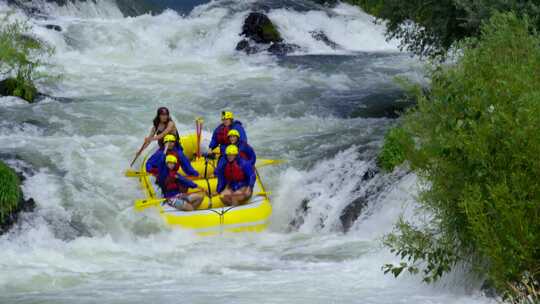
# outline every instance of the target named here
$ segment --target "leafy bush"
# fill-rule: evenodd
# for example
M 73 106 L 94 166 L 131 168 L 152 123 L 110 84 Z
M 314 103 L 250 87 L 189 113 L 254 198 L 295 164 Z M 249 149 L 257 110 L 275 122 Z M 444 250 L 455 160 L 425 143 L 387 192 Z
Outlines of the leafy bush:
M 21 198 L 20 182 L 18 177 L 15 172 L 1 161 L 0 162 L 0 225 L 7 215 L 8 215 L 16 208 L 20 201 L 22 197 Z
M 35 70 L 43 64 L 42 57 L 52 54 L 53 49 L 37 39 L 29 35 L 31 27 L 28 23 L 12 19 L 10 14 L 0 18 L 0 79 L 7 78 L 3 85 L 2 92 L 6 94 L 20 97 L 30 102 L 33 101 L 37 93 L 34 83 L 35 78 L 40 76 Z
M 395 0 L 348 0 L 348 2 L 360 6 L 367 12 L 386 22 L 388 38 L 396 38 L 400 40 L 403 48 L 417 55 L 424 56 L 444 58 L 449 50 L 458 42 L 468 37 L 475 37 L 479 35 L 481 24 L 489 19 L 495 12 L 515 12 L 519 15 L 526 14 L 535 17 L 540 17 L 540 1 L 536 0 L 530 1 L 506 0 L 442 0 L 438 1 L 420 0 L 409 1 Z M 540 28 L 540 19 L 538 19 L 535 27 Z
M 411 148 L 414 144 L 411 137 L 407 134 L 403 128 L 396 127 L 393 128 L 386 134 L 383 146 L 377 160 L 379 166 L 386 171 L 391 171 L 397 166 L 401 164 L 405 161 L 406 155 L 406 150 Z
M 394 232 L 386 237 L 385 244 L 404 260 L 401 265 L 385 265 L 385 271 L 399 275 L 404 269 L 414 273 L 422 270 L 426 282 L 436 280 L 458 263 L 466 262 L 480 273 L 486 275 L 500 291 L 511 290 L 509 286 L 521 281 L 526 272 L 533 275 L 532 280 L 537 281 L 540 265 L 540 37 L 528 18 L 521 19 L 512 13 L 494 15 L 482 28 L 480 38 L 469 40 L 463 44 L 463 55 L 455 65 L 439 67 L 432 72 L 430 93 L 419 97 L 417 108 L 404 116 L 404 129 L 415 137 L 416 146 L 406 154 L 411 167 L 428 186 L 419 198 L 420 208 L 430 216 L 417 226 L 403 220 L 396 225 Z

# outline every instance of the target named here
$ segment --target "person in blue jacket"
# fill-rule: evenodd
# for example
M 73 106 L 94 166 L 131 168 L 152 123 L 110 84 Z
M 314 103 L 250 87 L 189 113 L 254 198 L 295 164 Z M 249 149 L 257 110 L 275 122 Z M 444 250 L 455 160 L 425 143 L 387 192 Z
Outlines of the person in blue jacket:
M 255 166 L 256 160 L 256 154 L 252 147 L 248 144 L 246 142 L 240 141 L 240 135 L 238 131 L 233 129 L 228 132 L 228 135 L 230 144 L 235 145 L 238 147 L 239 151 L 239 156 L 244 159 L 246 160 L 254 166 Z
M 146 164 L 146 171 L 151 174 L 156 175 L 158 174 L 158 168 L 161 161 L 161 156 L 166 154 L 170 154 L 175 156 L 179 161 L 180 166 L 184 172 L 188 175 L 193 176 L 199 176 L 199 173 L 192 167 L 191 163 L 184 153 L 175 135 L 169 134 L 164 137 L 164 147 L 157 150 L 148 160 Z
M 197 209 L 201 203 L 204 197 L 201 193 L 194 193 L 188 194 L 188 190 L 191 188 L 196 188 L 203 192 L 205 191 L 192 181 L 178 173 L 179 166 L 177 157 L 173 155 L 166 155 L 162 154 L 160 157 L 160 164 L 158 168 L 157 182 L 161 189 L 164 198 L 168 199 L 168 203 L 172 206 L 183 211 L 192 211 Z
M 220 193 L 223 203 L 230 206 L 237 206 L 246 203 L 252 195 L 254 186 L 256 181 L 256 175 L 252 164 L 238 156 L 239 152 L 238 147 L 234 145 L 228 145 L 225 151 L 226 157 L 220 158 L 216 171 L 216 174 L 218 179 L 217 192 Z
M 228 136 L 228 132 L 233 129 L 239 131 L 240 140 L 247 143 L 248 141 L 246 133 L 241 122 L 237 120 L 234 120 L 234 114 L 229 111 L 223 111 L 222 114 L 222 123 L 214 130 L 211 141 L 209 145 L 209 154 L 212 155 L 212 150 L 219 146 L 221 155 L 224 155 L 225 150 L 226 146 L 230 144 Z

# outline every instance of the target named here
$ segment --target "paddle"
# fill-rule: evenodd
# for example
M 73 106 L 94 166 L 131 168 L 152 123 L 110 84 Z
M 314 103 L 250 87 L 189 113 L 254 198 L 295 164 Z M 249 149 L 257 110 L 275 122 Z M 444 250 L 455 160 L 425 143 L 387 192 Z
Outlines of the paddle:
M 273 165 L 278 165 L 286 162 L 286 160 L 278 160 L 266 159 L 262 159 L 256 162 L 256 168 L 260 168 Z
M 200 158 L 201 156 L 201 149 L 200 145 L 202 137 L 202 130 L 203 122 L 202 118 L 197 118 L 196 121 L 196 129 L 197 143 L 197 147 L 196 152 L 197 158 Z
M 135 209 L 140 210 L 152 206 L 157 205 L 167 200 L 167 199 L 162 198 L 164 199 L 144 199 L 136 200 L 135 203 Z
M 139 150 L 136 154 L 133 160 L 130 165 L 131 168 L 135 162 L 141 154 L 146 147 L 151 143 L 145 141 Z

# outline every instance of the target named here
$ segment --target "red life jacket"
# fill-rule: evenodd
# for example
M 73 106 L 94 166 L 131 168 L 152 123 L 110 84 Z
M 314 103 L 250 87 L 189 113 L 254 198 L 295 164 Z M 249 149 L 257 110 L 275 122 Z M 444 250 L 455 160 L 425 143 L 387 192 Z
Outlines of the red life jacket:
M 180 193 L 187 193 L 188 189 L 188 188 L 179 183 L 176 178 L 177 170 L 169 170 L 169 173 L 164 184 L 166 192 L 178 190 Z
M 224 172 L 225 178 L 228 183 L 235 182 L 241 182 L 245 180 L 245 175 L 241 167 L 236 160 L 232 162 L 227 162 Z
M 223 145 L 228 145 L 230 144 L 228 136 L 228 132 L 230 131 L 230 127 L 229 127 L 222 125 L 220 129 L 218 130 L 217 135 L 217 140 L 218 144 Z

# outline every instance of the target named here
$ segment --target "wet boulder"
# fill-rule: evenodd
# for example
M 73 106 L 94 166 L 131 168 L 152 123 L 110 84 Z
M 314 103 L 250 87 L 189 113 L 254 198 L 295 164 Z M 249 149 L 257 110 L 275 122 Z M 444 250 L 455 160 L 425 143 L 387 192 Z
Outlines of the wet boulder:
M 364 174 L 362 178 L 362 182 L 366 182 L 374 178 L 380 171 L 378 168 L 369 168 Z
M 23 83 L 14 78 L 8 78 L 0 81 L 0 96 L 14 96 L 19 97 L 31 103 L 35 101 L 35 99 L 39 94 L 36 88 L 31 84 Z
M 260 48 L 255 45 L 251 43 L 246 39 L 243 39 L 237 44 L 236 49 L 238 51 L 242 51 L 249 55 L 252 54 L 258 53 L 260 50 Z
M 376 183 L 368 184 L 371 181 L 380 173 L 380 169 L 373 167 L 366 170 L 361 179 L 361 183 L 368 186 L 363 195 L 355 199 L 343 209 L 341 213 L 339 218 L 342 225 L 343 232 L 348 232 L 361 215 L 364 213 L 371 199 L 376 196 L 383 191 L 384 187 Z
M 0 161 L 0 180 L 2 181 L 0 184 L 0 234 L 6 232 L 18 219 L 20 212 L 29 212 L 33 211 L 35 207 L 35 203 L 33 199 L 24 200 L 21 188 L 21 180 L 18 173 L 8 166 L 4 162 Z
M 351 203 L 345 207 L 340 216 L 340 221 L 342 225 L 343 232 L 348 232 L 354 224 L 360 215 L 364 210 L 368 204 L 368 199 L 363 196 L 356 199 Z
M 329 39 L 327 35 L 321 30 L 316 30 L 318 31 L 311 31 L 309 32 L 314 39 L 322 42 L 333 49 L 338 49 L 339 47 L 339 45 L 335 42 Z
M 257 43 L 266 44 L 274 43 L 283 41 L 279 32 L 276 27 L 269 18 L 265 14 L 256 12 L 251 12 L 245 20 L 242 29 L 241 35 L 247 38 L 252 40 Z
M 48 28 L 47 29 L 56 31 L 60 32 L 62 31 L 62 27 L 58 25 L 52 24 L 48 24 L 44 26 L 46 27 L 44 28 Z
M 247 54 L 253 54 L 265 51 L 267 51 L 273 55 L 282 56 L 300 49 L 298 45 L 287 43 L 284 41 L 276 26 L 272 22 L 266 14 L 259 12 L 252 12 L 247 17 L 244 22 L 240 35 L 244 37 L 236 46 L 236 50 L 245 52 Z
M 297 208 L 295 211 L 295 214 L 292 220 L 290 221 L 289 226 L 289 230 L 291 231 L 298 230 L 304 223 L 304 218 L 305 216 L 308 212 L 310 208 L 309 205 L 310 200 L 308 198 L 304 198 L 301 203 Z
M 483 294 L 485 296 L 488 298 L 492 298 L 492 299 L 496 298 L 500 296 L 498 293 L 492 280 L 488 279 L 485 279 L 480 288 L 480 290 Z
M 7 0 L 7 3 L 9 6 L 17 8 L 24 12 L 26 15 L 31 16 L 36 18 L 43 17 L 45 14 L 38 8 L 34 6 L 30 3 L 19 0 Z
M 300 49 L 299 45 L 286 43 L 278 42 L 280 43 L 274 43 L 266 50 L 270 53 L 277 56 L 283 56 L 289 53 L 291 53 Z

